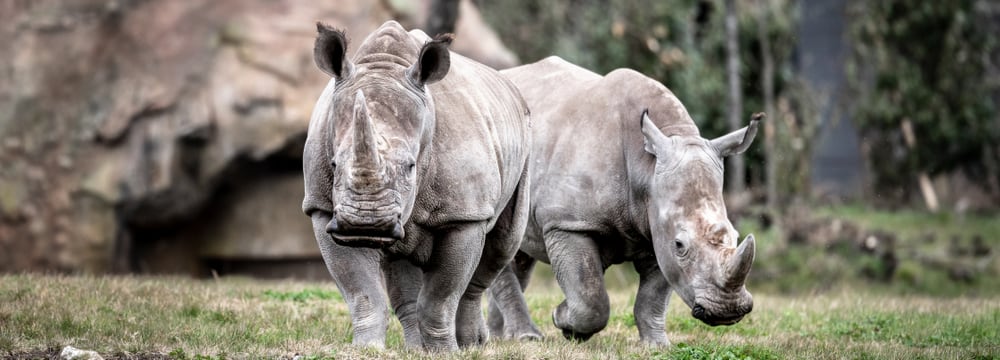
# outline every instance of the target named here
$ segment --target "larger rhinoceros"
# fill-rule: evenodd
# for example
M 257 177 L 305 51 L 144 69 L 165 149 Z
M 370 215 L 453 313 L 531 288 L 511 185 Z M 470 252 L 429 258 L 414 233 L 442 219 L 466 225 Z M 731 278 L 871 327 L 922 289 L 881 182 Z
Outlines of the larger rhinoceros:
M 397 22 L 389 21 L 366 38 L 351 61 L 346 56 L 347 43 L 344 33 L 319 23 L 314 56 L 319 68 L 332 77 L 314 108 L 304 151 L 305 196 L 302 209 L 312 220 L 314 232 L 326 264 L 351 312 L 354 344 L 383 347 L 388 321 L 387 293 L 395 313 L 403 326 L 406 346 L 448 350 L 485 342 L 488 333 L 481 315 L 481 295 L 516 252 L 526 225 L 528 190 L 527 161 L 530 148 L 528 110 L 516 87 L 494 70 L 449 51 L 450 34 L 431 39 L 421 31 L 406 32 Z
M 754 239 L 751 234 L 737 247 L 738 234 L 728 219 L 723 197 L 723 157 L 746 151 L 756 134 L 758 116 L 745 128 L 713 140 L 704 139 L 680 101 L 663 85 L 633 70 L 616 70 L 603 77 L 554 56 L 539 62 L 502 71 L 519 88 L 532 110 L 533 128 L 531 207 L 527 235 L 513 263 L 493 284 L 489 326 L 493 334 L 517 338 L 536 338 L 541 336 L 528 315 L 522 293 L 536 259 L 550 264 L 566 298 L 553 312 L 553 322 L 569 338 L 586 339 L 606 326 L 609 316 L 609 300 L 604 283 L 604 270 L 611 265 L 631 260 L 641 279 L 634 307 L 634 316 L 642 342 L 669 345 L 664 328 L 664 312 L 672 290 L 691 307 L 693 316 L 711 325 L 736 323 L 752 309 L 752 296 L 743 285 L 754 257 Z

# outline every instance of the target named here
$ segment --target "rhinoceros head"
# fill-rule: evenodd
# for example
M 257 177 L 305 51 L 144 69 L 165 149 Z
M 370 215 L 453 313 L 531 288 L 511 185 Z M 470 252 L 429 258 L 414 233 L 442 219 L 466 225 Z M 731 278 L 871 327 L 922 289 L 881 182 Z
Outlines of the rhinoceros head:
M 644 111 L 641 127 L 645 142 L 645 150 L 657 158 L 649 192 L 648 213 L 656 258 L 661 270 L 677 293 L 692 309 L 692 315 L 710 325 L 727 325 L 736 323 L 753 308 L 752 296 L 743 286 L 754 258 L 755 244 L 753 234 L 749 235 L 737 246 L 738 233 L 728 219 L 723 197 L 723 157 L 741 153 L 749 147 L 757 131 L 757 124 L 762 116 L 756 115 L 749 126 L 713 140 L 708 140 L 698 136 L 665 136 Z
M 369 54 L 366 62 L 354 64 L 346 57 L 347 43 L 344 32 L 317 23 L 318 33 L 313 56 L 318 67 L 333 78 L 336 83 L 328 114 L 333 136 L 326 147 L 333 175 L 332 195 L 333 215 L 326 229 L 337 243 L 348 246 L 385 247 L 405 237 L 404 225 L 409 219 L 415 201 L 417 184 L 425 169 L 419 166 L 433 133 L 435 118 L 433 104 L 426 86 L 443 78 L 448 72 L 450 65 L 449 47 L 451 35 L 440 37 L 423 45 L 412 64 L 405 57 L 413 58 L 412 51 L 405 53 L 400 50 L 412 45 L 406 32 L 400 26 L 380 30 L 372 36 L 387 49 L 394 49 L 401 54 L 383 53 Z

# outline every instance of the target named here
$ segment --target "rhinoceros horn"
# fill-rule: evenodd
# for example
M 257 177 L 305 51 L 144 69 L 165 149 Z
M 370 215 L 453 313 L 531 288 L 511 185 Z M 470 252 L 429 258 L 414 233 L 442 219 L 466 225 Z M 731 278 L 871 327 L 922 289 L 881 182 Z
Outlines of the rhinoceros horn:
M 354 105 L 354 137 L 353 150 L 355 158 L 355 166 L 365 169 L 376 171 L 381 168 L 381 158 L 378 152 L 377 145 L 377 135 L 369 116 L 365 97 L 362 91 L 358 90 L 356 94 Z
M 730 288 L 737 288 L 743 285 L 750 271 L 755 255 L 755 237 L 750 233 L 737 248 L 730 260 L 726 270 L 726 286 Z

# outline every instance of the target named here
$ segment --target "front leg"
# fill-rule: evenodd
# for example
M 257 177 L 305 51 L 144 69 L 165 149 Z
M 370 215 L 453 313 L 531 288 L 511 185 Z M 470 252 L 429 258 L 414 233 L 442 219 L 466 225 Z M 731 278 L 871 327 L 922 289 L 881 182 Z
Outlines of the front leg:
M 419 326 L 424 349 L 434 351 L 452 351 L 458 349 L 455 326 L 459 300 L 463 295 L 482 255 L 485 235 L 484 223 L 473 223 L 446 230 L 443 234 L 435 239 L 434 250 L 424 269 L 423 287 L 420 292 L 417 305 L 420 318 Z
M 492 285 L 503 280 L 503 275 L 498 276 L 502 271 L 506 272 L 512 263 L 524 236 L 528 218 L 528 186 L 527 173 L 523 172 L 521 183 L 490 231 L 486 235 L 481 259 L 465 293 L 460 302 L 457 316 L 456 331 L 459 346 L 480 345 L 486 343 L 489 332 L 483 322 L 482 309 L 482 294 Z M 509 325 L 521 325 L 528 333 L 533 329 L 521 288 L 517 279 L 509 279 L 514 276 L 509 273 L 507 279 L 514 291 L 514 299 L 509 300 L 518 301 L 525 312 L 524 316 L 529 324 L 525 325 L 512 320 Z M 539 339 L 541 334 L 534 328 Z
M 326 265 L 349 308 L 354 333 L 352 343 L 356 345 L 384 348 L 386 332 L 388 324 L 388 309 L 384 293 L 384 278 L 381 268 L 382 254 L 377 249 L 348 247 L 335 244 L 325 229 L 331 218 L 330 214 L 317 210 L 311 214 L 314 233 Z
M 524 252 L 518 252 L 513 259 L 504 269 L 494 282 L 489 291 L 491 295 L 490 299 L 488 320 L 491 337 L 498 338 L 522 340 L 541 340 L 543 336 L 531 319 L 529 310 L 524 297 L 524 292 L 527 286 L 536 261 Z
M 408 348 L 423 348 L 422 338 L 419 328 L 419 316 L 417 306 L 417 301 L 422 285 L 422 270 L 403 258 L 386 263 L 387 291 L 396 316 L 402 325 L 405 343 Z
M 640 276 L 640 282 L 633 311 L 641 342 L 655 346 L 669 346 L 670 344 L 665 332 L 665 311 L 670 299 L 671 289 L 670 285 L 658 267 L 655 256 L 650 256 L 633 262 L 634 267 Z
M 600 258 L 598 245 L 589 235 L 575 232 L 551 231 L 545 235 L 546 246 L 556 278 L 566 298 L 553 312 L 553 321 L 556 327 L 560 328 L 566 338 L 583 341 L 587 340 L 606 326 L 610 315 L 610 304 L 604 281 L 604 265 Z

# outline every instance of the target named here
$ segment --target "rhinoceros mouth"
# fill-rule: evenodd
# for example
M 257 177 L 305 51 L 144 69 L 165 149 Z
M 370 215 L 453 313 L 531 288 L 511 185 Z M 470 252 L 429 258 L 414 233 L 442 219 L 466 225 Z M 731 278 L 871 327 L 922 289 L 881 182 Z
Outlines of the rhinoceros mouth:
M 705 323 L 712 326 L 718 326 L 723 325 L 727 326 L 729 325 L 733 325 L 741 321 L 744 316 L 740 315 L 735 317 L 727 318 L 714 318 L 700 319 Z
M 397 216 L 394 220 L 381 221 L 370 224 L 363 225 L 348 223 L 340 223 L 335 216 L 327 226 L 327 231 L 335 242 L 344 246 L 361 247 L 382 248 L 390 245 L 403 238 L 405 234 L 401 222 Z
M 711 326 L 730 325 L 738 323 L 751 310 L 747 309 L 741 309 L 733 315 L 728 315 L 730 314 L 720 316 L 718 315 L 708 313 L 705 308 L 697 304 L 692 308 L 692 316 Z
M 335 243 L 344 246 L 356 247 L 379 248 L 383 248 L 395 243 L 398 239 L 386 237 L 358 236 L 331 234 L 331 236 Z

